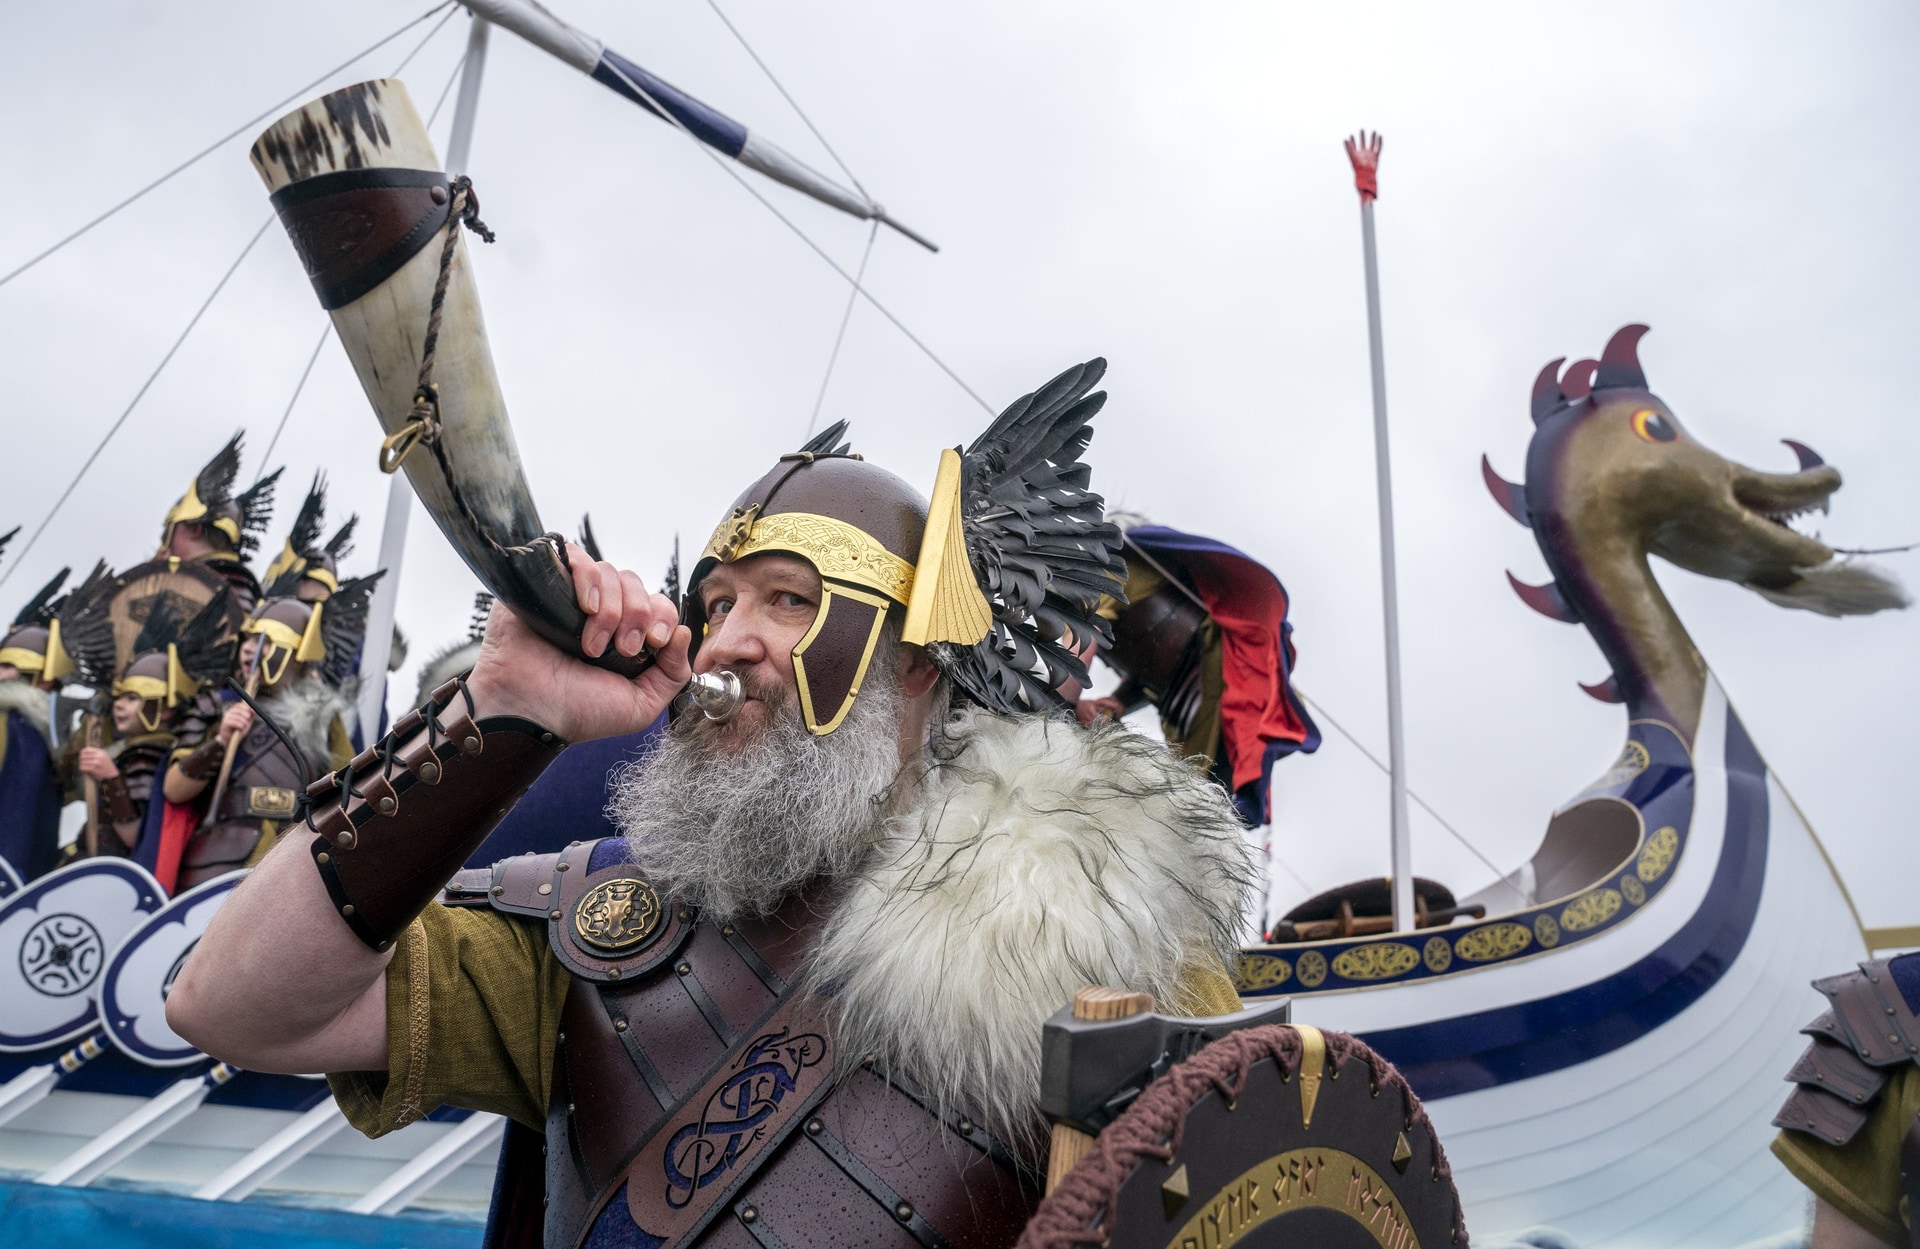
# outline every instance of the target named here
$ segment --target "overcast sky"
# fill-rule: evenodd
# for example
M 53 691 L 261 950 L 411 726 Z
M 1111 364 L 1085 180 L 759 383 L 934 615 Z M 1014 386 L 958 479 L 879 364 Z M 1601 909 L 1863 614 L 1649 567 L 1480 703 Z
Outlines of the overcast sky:
M 1824 536 L 1844 546 L 1920 541 L 1911 345 L 1920 334 L 1913 214 L 1919 13 L 1897 3 L 1492 5 L 1019 3 L 920 5 L 721 1 L 870 191 L 943 248 L 936 257 L 883 230 L 869 271 L 870 288 L 996 408 L 1086 356 L 1107 356 L 1111 396 L 1089 458 L 1109 501 L 1235 544 L 1270 564 L 1293 594 L 1300 684 L 1376 752 L 1385 741 L 1376 515 L 1357 208 L 1339 139 L 1360 126 L 1386 133 L 1379 221 L 1399 538 L 1411 784 L 1503 868 L 1529 856 L 1552 809 L 1604 770 L 1619 748 L 1625 714 L 1578 691 L 1607 672 L 1585 632 L 1535 616 L 1510 594 L 1503 573 L 1546 579 L 1534 541 L 1486 498 L 1477 458 L 1521 476 L 1530 379 L 1547 358 L 1594 354 L 1621 323 L 1651 324 L 1641 355 L 1654 387 L 1702 442 L 1759 469 L 1792 469 L 1783 436 L 1808 441 L 1846 476 Z M 657 581 L 676 532 L 696 551 L 734 494 L 804 433 L 845 299 L 845 283 L 683 137 L 543 53 L 495 33 L 470 167 L 498 242 L 475 259 L 491 339 L 533 490 L 549 526 L 569 530 L 589 508 L 608 554 Z M 0 21 L 0 272 L 424 9 L 425 4 L 73 3 L 8 6 Z M 0 292 L 0 526 L 35 525 L 269 211 L 244 151 L 252 131 Z M 1661 579 L 1765 755 L 1831 849 L 1869 925 L 1919 923 L 1911 801 L 1920 616 L 1831 621 L 1662 566 Z M 279 228 L 269 231 L 0 595 L 8 613 L 58 565 L 145 558 L 166 508 L 227 434 L 244 426 L 254 458 L 270 439 L 325 321 Z M 987 415 L 893 328 L 864 306 L 855 312 L 822 419 L 850 418 L 858 449 L 927 489 L 940 447 L 970 440 Z M 560 16 L 826 170 L 832 163 L 702 0 L 554 0 Z M 1276 906 L 1386 866 L 1386 782 L 1326 725 L 1328 745 L 1277 772 Z M 278 545 L 312 469 L 329 472 L 334 519 L 359 510 L 365 537 L 347 572 L 371 569 L 385 493 L 374 422 L 342 353 L 330 342 L 285 429 Z M 476 583 L 417 509 L 398 607 L 417 659 L 463 631 Z M 768 199 L 851 269 L 867 228 L 763 182 Z M 1471 891 L 1492 874 L 1416 810 L 1415 870 Z M 438 99 L 465 44 L 463 12 L 402 73 L 423 113 Z M 388 75 L 430 24 L 388 45 L 324 86 Z M 1913 585 L 1920 559 L 1886 558 Z

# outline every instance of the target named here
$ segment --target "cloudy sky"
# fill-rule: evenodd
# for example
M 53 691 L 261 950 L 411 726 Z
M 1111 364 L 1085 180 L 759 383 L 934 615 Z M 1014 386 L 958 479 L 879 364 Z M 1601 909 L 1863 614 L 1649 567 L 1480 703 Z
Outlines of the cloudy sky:
M 1824 536 L 1845 546 L 1920 541 L 1920 446 L 1907 385 L 1920 315 L 1912 218 L 1920 13 L 1897 4 L 1506 5 L 1021 3 L 905 5 L 720 1 L 862 181 L 901 218 L 941 242 L 937 257 L 883 231 L 868 285 L 971 386 L 997 405 L 1096 353 L 1112 362 L 1094 480 L 1113 502 L 1233 543 L 1271 564 L 1293 593 L 1302 686 L 1374 751 L 1385 749 L 1378 552 L 1356 199 L 1338 140 L 1359 126 L 1387 134 L 1379 210 L 1413 787 L 1497 864 L 1522 862 L 1554 808 L 1608 766 L 1625 717 L 1575 688 L 1606 673 L 1585 633 L 1531 614 L 1509 592 L 1502 571 L 1546 579 L 1534 542 L 1485 497 L 1478 456 L 1518 478 L 1528 436 L 1526 389 L 1545 359 L 1594 354 L 1619 324 L 1651 323 L 1641 354 L 1654 386 L 1702 441 L 1756 468 L 1791 469 L 1782 436 L 1810 442 L 1846 475 Z M 567 529 L 589 508 L 609 555 L 657 579 L 677 532 L 696 549 L 736 491 L 805 432 L 845 299 L 845 283 L 680 135 L 511 36 L 493 38 L 471 168 L 499 242 L 476 258 L 490 335 L 535 495 L 550 526 Z M 10 7 L 0 22 L 0 273 L 426 8 L 386 4 L 75 3 Z M 250 132 L 0 291 L 0 526 L 35 525 L 269 212 L 244 153 Z M 1918 923 L 1911 799 L 1920 616 L 1828 621 L 1663 566 L 1661 580 L 1767 756 L 1831 850 L 1870 925 Z M 164 510 L 226 434 L 244 427 L 256 457 L 271 438 L 325 322 L 278 228 L 267 232 L 34 550 L 0 591 L 8 611 L 59 564 L 148 555 Z M 831 162 L 703 0 L 555 0 L 562 17 L 826 170 Z M 867 456 L 929 487 L 939 447 L 971 439 L 986 414 L 896 330 L 865 306 L 855 312 L 822 419 L 848 417 Z M 1275 904 L 1386 867 L 1385 778 L 1331 729 L 1325 749 L 1278 772 Z M 334 514 L 368 518 L 356 572 L 371 567 L 385 492 L 374 423 L 338 345 L 328 344 L 279 441 L 284 524 L 314 467 L 330 474 Z M 475 582 L 417 510 L 398 609 L 419 657 L 463 631 Z M 1415 812 L 1415 869 L 1471 891 L 1492 874 L 1428 817 Z M 456 14 L 401 73 L 425 113 L 440 96 L 463 49 L 468 18 Z M 776 187 L 767 198 L 851 269 L 867 229 Z M 390 75 L 431 21 L 323 84 Z M 1920 559 L 1895 555 L 1887 564 L 1920 582 Z

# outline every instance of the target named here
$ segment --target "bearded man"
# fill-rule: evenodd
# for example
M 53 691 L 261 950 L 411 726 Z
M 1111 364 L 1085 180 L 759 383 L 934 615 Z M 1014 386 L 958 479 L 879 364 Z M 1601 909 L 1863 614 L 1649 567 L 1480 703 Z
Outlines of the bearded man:
M 168 998 L 172 1026 L 209 1052 L 257 1071 L 328 1071 L 341 1106 L 359 1129 L 378 1135 L 450 1103 L 510 1116 L 488 1243 L 503 1245 L 1011 1245 L 1037 1202 L 1046 1126 L 1039 1112 L 1041 1024 L 1086 983 L 1145 990 L 1170 1011 L 1214 1015 L 1239 1007 L 1225 969 L 1252 874 L 1228 796 L 1157 745 L 1110 725 L 1079 729 L 1057 691 L 1096 636 L 1099 594 L 1117 588 L 1117 539 L 1078 459 L 1101 401 L 1096 360 L 1015 403 L 966 454 L 944 451 L 932 501 L 838 446 L 839 426 L 782 460 L 739 498 L 693 569 L 682 609 L 575 545 L 567 548 L 576 601 L 588 617 L 576 655 L 562 654 L 497 605 L 472 674 L 444 685 L 383 742 L 313 788 L 312 835 L 286 838 L 216 916 Z M 613 807 L 625 835 L 454 875 L 457 867 L 566 743 L 636 731 L 664 710 L 694 674 L 730 674 L 745 694 L 735 713 L 684 710 L 662 746 L 619 776 Z M 582 661 L 611 651 L 655 660 L 632 680 Z

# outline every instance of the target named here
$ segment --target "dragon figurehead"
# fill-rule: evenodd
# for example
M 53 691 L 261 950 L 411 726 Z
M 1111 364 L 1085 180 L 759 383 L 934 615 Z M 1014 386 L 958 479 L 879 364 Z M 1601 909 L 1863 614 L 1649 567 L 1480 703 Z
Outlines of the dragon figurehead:
M 1891 576 L 1792 528 L 1795 517 L 1826 508 L 1842 477 L 1809 448 L 1788 439 L 1801 464 L 1798 473 L 1766 473 L 1727 460 L 1691 436 L 1668 406 L 1652 393 L 1636 353 L 1647 326 L 1627 325 L 1614 334 L 1598 360 L 1552 361 L 1540 372 L 1531 397 L 1535 431 L 1527 454 L 1524 486 L 1504 481 L 1483 457 L 1483 473 L 1494 497 L 1509 514 L 1532 530 L 1554 578 L 1542 587 L 1508 577 L 1524 601 L 1545 615 L 1587 627 L 1611 665 L 1613 676 L 1586 691 L 1606 701 L 1624 701 L 1633 718 L 1664 721 L 1692 741 L 1705 688 L 1707 666 L 1651 572 L 1650 553 L 1695 573 L 1743 584 L 1777 604 L 1841 616 L 1907 606 L 1907 595 Z

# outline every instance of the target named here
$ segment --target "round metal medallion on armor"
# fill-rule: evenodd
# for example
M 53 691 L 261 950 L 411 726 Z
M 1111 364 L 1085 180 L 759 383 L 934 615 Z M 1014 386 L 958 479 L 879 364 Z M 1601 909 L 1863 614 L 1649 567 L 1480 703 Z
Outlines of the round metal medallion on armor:
M 603 882 L 590 888 L 575 907 L 573 921 L 575 933 L 587 945 L 596 950 L 609 953 L 629 952 L 649 942 L 661 930 L 664 908 L 657 890 L 647 881 L 634 878 L 620 878 Z

